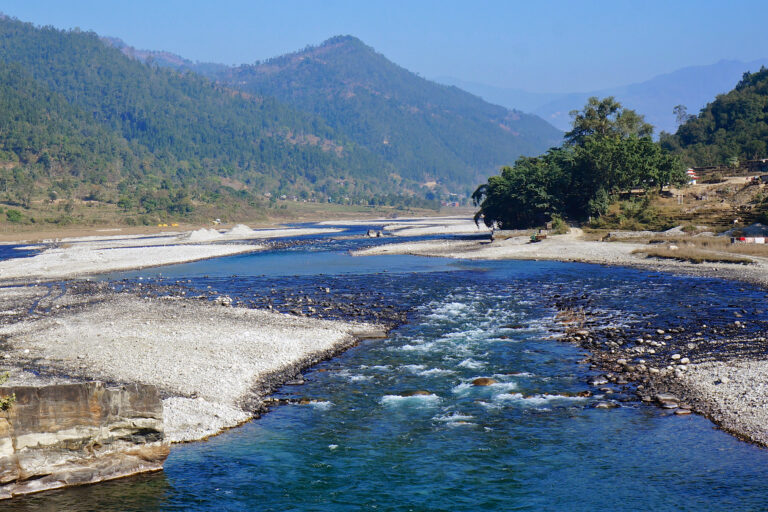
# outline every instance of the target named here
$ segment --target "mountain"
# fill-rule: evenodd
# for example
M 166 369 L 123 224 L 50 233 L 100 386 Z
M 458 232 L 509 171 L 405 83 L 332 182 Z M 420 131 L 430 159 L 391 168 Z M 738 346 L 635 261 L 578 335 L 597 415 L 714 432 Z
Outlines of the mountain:
M 725 94 L 718 96 L 695 116 L 679 127 L 675 134 L 662 137 L 661 143 L 669 149 L 680 153 L 688 164 L 701 166 L 724 165 L 735 159 L 741 161 L 768 158 L 768 69 L 764 67 L 754 73 L 745 73 L 734 89 Z
M 319 45 L 263 62 L 206 73 L 220 84 L 252 94 L 275 98 L 294 108 L 321 118 L 332 128 L 390 163 L 396 177 L 423 183 L 436 181 L 470 189 L 506 164 L 510 164 L 520 156 L 538 154 L 561 141 L 562 133 L 538 117 L 491 104 L 460 89 L 431 82 L 393 63 L 356 38 L 349 36 L 337 36 Z
M 731 89 L 745 71 L 758 69 L 763 65 L 768 65 L 768 58 L 747 62 L 732 60 L 723 60 L 711 65 L 685 67 L 670 73 L 660 75 L 639 83 L 579 93 L 534 93 L 517 89 L 496 87 L 470 82 L 462 82 L 454 78 L 443 77 L 439 81 L 457 85 L 492 102 L 511 108 L 516 108 L 536 114 L 565 132 L 570 129 L 571 120 L 569 111 L 582 109 L 590 96 L 602 97 L 613 96 L 626 107 L 632 109 L 645 116 L 646 120 L 655 126 L 657 135 L 660 131 L 673 132 L 677 129 L 676 117 L 672 112 L 676 105 L 686 105 L 689 113 L 694 114 L 704 107 L 710 99 Z
M 265 191 L 283 193 L 316 192 L 325 195 L 368 195 L 408 191 L 389 179 L 390 168 L 379 156 L 358 145 L 314 115 L 290 108 L 274 99 L 241 92 L 214 83 L 199 75 L 144 64 L 103 43 L 95 34 L 38 27 L 9 18 L 0 18 L 0 90 L 4 92 L 0 106 L 0 167 L 8 201 L 20 202 L 14 193 L 24 187 L 37 190 L 24 196 L 55 197 L 64 191 L 83 197 L 96 187 L 115 202 L 122 195 L 124 205 L 141 204 L 146 211 L 159 203 L 168 204 L 171 197 L 188 197 L 190 201 L 227 203 L 222 197 L 261 197 Z

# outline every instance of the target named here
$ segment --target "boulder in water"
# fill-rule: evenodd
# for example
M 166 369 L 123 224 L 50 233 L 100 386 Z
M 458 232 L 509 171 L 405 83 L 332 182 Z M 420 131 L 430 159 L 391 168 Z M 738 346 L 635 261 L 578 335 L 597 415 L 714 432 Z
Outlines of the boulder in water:
M 401 393 L 401 396 L 406 397 L 417 396 L 421 396 L 432 395 L 432 393 L 428 391 L 422 390 L 416 390 L 414 391 L 408 391 Z
M 498 381 L 492 378 L 484 377 L 479 377 L 481 378 L 477 378 L 472 381 L 472 385 L 477 386 L 489 386 L 498 382 Z

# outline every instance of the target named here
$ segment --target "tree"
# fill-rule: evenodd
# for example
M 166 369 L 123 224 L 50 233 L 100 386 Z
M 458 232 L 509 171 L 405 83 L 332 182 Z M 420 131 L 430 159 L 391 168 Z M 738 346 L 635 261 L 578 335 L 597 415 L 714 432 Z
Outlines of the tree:
M 653 126 L 645 122 L 644 117 L 629 109 L 624 109 L 620 103 L 611 96 L 601 100 L 596 97 L 591 97 L 582 111 L 573 110 L 569 113 L 573 119 L 573 129 L 565 134 L 566 143 L 572 145 L 582 145 L 587 137 L 594 136 L 604 137 L 614 135 L 622 138 L 634 135 L 640 137 L 651 136 L 653 132 Z
M 643 116 L 624 108 L 613 97 L 601 100 L 591 97 L 583 111 L 573 112 L 574 126 L 566 135 L 566 144 L 536 158 L 519 158 L 513 167 L 503 167 L 500 175 L 489 178 L 487 183 L 478 187 L 472 196 L 474 203 L 480 208 L 475 217 L 476 223 L 481 219 L 488 226 L 497 225 L 503 229 L 526 228 L 542 224 L 556 215 L 576 219 L 603 215 L 620 191 L 634 188 L 657 189 L 669 184 L 685 183 L 685 174 L 679 161 L 651 140 L 652 127 L 643 121 Z
M 686 122 L 695 117 L 695 116 L 687 114 L 687 106 L 680 104 L 673 107 L 673 113 L 676 117 L 676 122 L 678 126 L 685 124 Z

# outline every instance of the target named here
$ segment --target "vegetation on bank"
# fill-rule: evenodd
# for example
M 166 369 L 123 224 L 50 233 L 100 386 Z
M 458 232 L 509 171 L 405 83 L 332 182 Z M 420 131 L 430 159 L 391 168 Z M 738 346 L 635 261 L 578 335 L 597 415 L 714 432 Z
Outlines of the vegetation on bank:
M 680 155 L 686 165 L 700 166 L 732 165 L 745 160 L 768 158 L 768 75 L 768 69 L 763 67 L 756 73 L 745 72 L 741 80 L 732 91 L 719 96 L 694 116 L 684 116 L 680 119 L 682 123 L 675 134 L 661 133 L 660 143 L 666 149 Z
M 612 96 L 601 100 L 592 97 L 582 111 L 572 113 L 574 118 L 573 129 L 565 135 L 565 145 L 548 150 L 546 154 L 534 158 L 525 157 L 518 159 L 512 167 L 503 167 L 500 175 L 490 177 L 488 182 L 478 187 L 471 198 L 480 208 L 475 217 L 476 222 L 482 221 L 489 227 L 495 225 L 503 229 L 517 229 L 538 226 L 550 221 L 554 216 L 575 220 L 598 219 L 606 213 L 622 192 L 630 193 L 633 189 L 642 188 L 647 194 L 660 191 L 663 186 L 684 184 L 687 180 L 682 164 L 672 155 L 651 139 L 652 128 L 638 113 L 624 108 Z M 626 204 L 632 216 L 653 216 L 648 198 Z
M 722 263 L 753 264 L 753 260 L 745 257 L 724 253 L 707 251 L 695 248 L 688 247 L 680 248 L 658 247 L 649 247 L 634 250 L 631 254 L 640 254 L 650 258 L 669 259 L 697 264 L 704 263 Z

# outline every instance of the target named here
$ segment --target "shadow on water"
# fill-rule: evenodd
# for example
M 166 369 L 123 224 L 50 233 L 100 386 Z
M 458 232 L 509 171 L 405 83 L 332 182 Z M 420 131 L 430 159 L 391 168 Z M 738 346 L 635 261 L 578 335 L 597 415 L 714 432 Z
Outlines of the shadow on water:
M 0 510 L 11 512 L 41 512 L 86 511 L 119 510 L 126 512 L 135 512 L 161 510 L 168 510 L 167 506 L 172 489 L 164 472 L 158 472 L 100 483 L 41 493 L 0 502 Z

